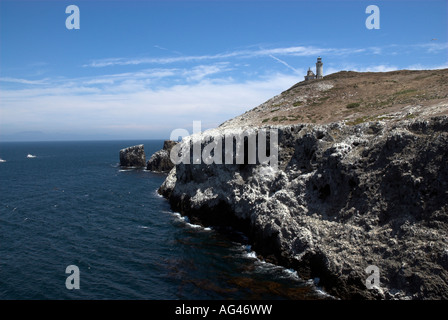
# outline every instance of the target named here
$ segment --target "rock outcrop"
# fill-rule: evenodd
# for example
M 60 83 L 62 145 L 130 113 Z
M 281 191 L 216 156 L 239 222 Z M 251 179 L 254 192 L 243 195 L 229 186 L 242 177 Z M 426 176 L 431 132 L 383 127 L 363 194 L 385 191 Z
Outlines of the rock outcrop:
M 193 222 L 208 225 L 225 225 L 240 229 L 248 235 L 255 251 L 265 259 L 295 269 L 303 279 L 319 278 L 319 285 L 327 292 L 339 298 L 388 299 L 448 299 L 448 116 L 440 116 L 427 119 L 413 119 L 394 122 L 376 121 L 350 126 L 340 122 L 321 125 L 303 124 L 268 127 L 278 129 L 278 167 L 274 168 L 268 164 L 189 164 L 181 163 L 171 170 L 159 192 L 169 200 L 173 209 L 189 216 Z M 211 141 L 222 141 L 229 129 L 219 128 L 203 132 L 202 149 Z M 374 289 L 366 288 L 367 266 L 378 266 L 380 284 Z M 190 152 L 192 136 L 182 141 L 182 152 Z
M 127 167 L 145 167 L 146 163 L 146 158 L 144 150 L 144 146 L 142 143 L 141 145 L 137 145 L 125 148 L 120 150 L 119 156 L 120 160 L 120 166 Z
M 169 172 L 174 166 L 170 158 L 170 154 L 171 150 L 178 142 L 173 141 L 169 140 L 164 141 L 163 149 L 156 152 L 151 156 L 147 163 L 147 170 L 155 172 Z

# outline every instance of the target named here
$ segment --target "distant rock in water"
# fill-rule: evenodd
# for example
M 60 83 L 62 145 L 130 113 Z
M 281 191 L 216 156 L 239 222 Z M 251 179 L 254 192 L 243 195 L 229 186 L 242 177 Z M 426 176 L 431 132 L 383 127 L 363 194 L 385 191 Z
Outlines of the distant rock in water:
M 120 166 L 129 167 L 145 167 L 146 163 L 146 158 L 144 150 L 144 146 L 142 143 L 141 145 L 137 145 L 126 148 L 120 150 Z
M 165 140 L 164 143 L 163 149 L 160 150 L 154 153 L 148 161 L 147 164 L 147 170 L 158 172 L 169 172 L 174 166 L 170 158 L 170 154 L 171 150 L 178 142 L 173 141 L 169 140 Z

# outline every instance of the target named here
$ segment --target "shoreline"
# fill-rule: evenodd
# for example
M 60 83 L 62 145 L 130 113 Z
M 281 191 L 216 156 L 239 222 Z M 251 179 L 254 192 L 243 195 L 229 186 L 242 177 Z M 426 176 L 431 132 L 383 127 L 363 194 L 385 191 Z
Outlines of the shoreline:
M 280 168 L 272 177 L 264 178 L 259 165 L 189 165 L 181 164 L 171 171 L 158 192 L 168 199 L 173 210 L 189 217 L 194 224 L 230 226 L 247 234 L 253 249 L 266 260 L 296 270 L 302 279 L 318 278 L 324 291 L 340 299 L 434 299 L 448 297 L 448 288 L 432 287 L 446 277 L 446 272 L 431 274 L 427 265 L 443 270 L 446 241 L 446 203 L 443 199 L 443 185 L 438 197 L 417 204 L 409 210 L 408 199 L 399 199 L 404 194 L 415 198 L 415 185 L 419 185 L 418 194 L 433 190 L 431 176 L 448 174 L 442 160 L 448 131 L 448 117 L 440 116 L 425 120 L 404 120 L 391 124 L 384 122 L 369 122 L 354 126 L 337 123 L 326 125 L 296 125 L 279 127 Z M 378 265 L 381 271 L 381 287 L 370 290 L 365 287 L 367 275 L 364 269 L 370 265 Z M 409 253 L 424 250 L 421 246 L 429 241 L 437 241 L 432 256 L 414 260 Z M 420 176 L 406 182 L 404 187 L 388 186 L 395 178 L 413 176 L 420 171 Z M 441 208 L 436 212 L 441 225 L 435 229 L 425 215 L 434 215 L 434 208 L 430 208 L 432 203 Z M 415 161 L 414 158 L 427 158 L 428 153 L 434 156 L 428 161 Z M 405 272 L 398 261 L 411 266 Z M 432 166 L 421 165 L 433 161 Z M 412 236 L 416 229 L 419 236 Z M 433 142 L 436 135 L 440 139 Z

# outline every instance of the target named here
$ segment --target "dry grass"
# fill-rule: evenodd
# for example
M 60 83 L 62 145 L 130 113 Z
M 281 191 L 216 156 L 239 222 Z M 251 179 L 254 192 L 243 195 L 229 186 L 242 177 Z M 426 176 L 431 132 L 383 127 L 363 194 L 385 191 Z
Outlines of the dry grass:
M 414 71 L 404 70 L 380 73 L 369 72 L 363 73 L 343 71 L 326 76 L 321 80 L 301 81 L 279 95 L 240 116 L 226 122 L 221 126 L 263 125 L 276 124 L 311 123 L 323 124 L 338 121 L 345 120 L 347 124 L 356 124 L 367 121 L 404 119 L 437 115 L 448 114 L 448 69 L 440 70 L 424 70 Z

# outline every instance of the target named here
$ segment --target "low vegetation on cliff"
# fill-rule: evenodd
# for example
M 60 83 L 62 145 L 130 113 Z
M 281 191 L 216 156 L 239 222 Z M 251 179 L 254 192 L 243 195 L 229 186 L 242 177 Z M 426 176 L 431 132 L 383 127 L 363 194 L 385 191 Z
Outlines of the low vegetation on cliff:
M 343 71 L 326 76 L 321 80 L 303 81 L 255 108 L 222 124 L 221 127 L 234 127 L 252 125 L 286 125 L 302 123 L 324 124 L 338 121 L 342 121 L 348 125 L 354 125 L 365 122 L 380 120 L 391 120 L 395 121 L 404 119 L 421 118 L 430 116 L 448 114 L 447 106 L 448 100 L 448 69 L 441 70 L 397 71 L 381 73 Z
M 218 128 L 200 134 L 203 148 L 212 140 L 223 145 L 225 134 L 265 128 L 278 130 L 278 167 L 273 168 L 266 164 L 205 164 L 179 164 L 174 167 L 159 190 L 170 202 L 173 209 L 189 216 L 195 223 L 230 226 L 241 230 L 248 235 L 256 252 L 264 259 L 293 268 L 305 279 L 314 279 L 325 291 L 338 298 L 389 299 L 448 299 L 448 69 L 425 71 L 399 71 L 383 73 L 340 72 L 315 81 L 301 82 L 261 105 L 223 124 Z M 372 266 L 379 271 L 378 280 L 372 288 L 367 281 Z M 181 150 L 190 153 L 190 139 L 183 139 Z

